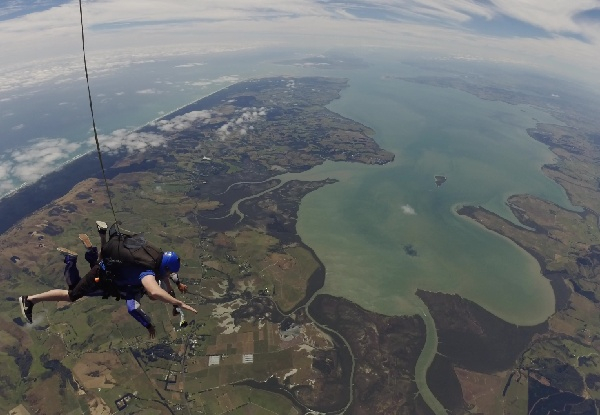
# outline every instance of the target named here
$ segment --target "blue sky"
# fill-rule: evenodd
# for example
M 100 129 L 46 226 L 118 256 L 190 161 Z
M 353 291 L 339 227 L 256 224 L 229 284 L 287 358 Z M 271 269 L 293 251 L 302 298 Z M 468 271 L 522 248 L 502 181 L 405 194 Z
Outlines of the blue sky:
M 0 3 L 0 20 L 6 20 L 15 19 L 28 14 L 42 12 L 65 3 L 69 3 L 71 0 L 38 0 L 34 1 L 28 0 L 6 0 L 2 3 Z

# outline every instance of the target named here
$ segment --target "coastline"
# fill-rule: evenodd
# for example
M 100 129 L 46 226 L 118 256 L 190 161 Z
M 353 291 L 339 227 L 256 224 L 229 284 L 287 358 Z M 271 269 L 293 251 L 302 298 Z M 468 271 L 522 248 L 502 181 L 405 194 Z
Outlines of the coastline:
M 34 182 L 26 182 L 0 196 L 0 234 L 5 232 L 14 226 L 24 218 L 32 214 L 68 192 L 76 183 L 87 178 L 101 178 L 100 167 L 96 158 L 96 148 L 73 157 L 61 165 L 55 170 L 44 175 Z M 177 113 L 190 106 L 197 104 L 218 94 L 222 93 L 234 84 L 223 87 L 205 96 L 191 102 L 135 128 L 131 132 L 141 132 L 146 128 L 150 128 L 151 124 L 160 120 L 175 117 Z M 140 166 L 140 168 L 116 168 L 110 167 L 106 168 L 107 178 L 111 178 L 122 172 L 142 171 L 146 166 Z M 119 153 L 117 155 L 103 154 L 106 164 L 110 166 L 123 156 Z

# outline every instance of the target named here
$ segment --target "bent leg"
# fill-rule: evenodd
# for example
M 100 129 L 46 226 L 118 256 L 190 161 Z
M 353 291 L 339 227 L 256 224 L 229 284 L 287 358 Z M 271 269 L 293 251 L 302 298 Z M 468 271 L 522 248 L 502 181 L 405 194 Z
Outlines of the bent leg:
M 77 285 L 81 279 L 77 265 L 77 257 L 72 255 L 66 255 L 64 259 L 65 266 L 64 273 L 65 281 L 69 289 L 73 289 Z

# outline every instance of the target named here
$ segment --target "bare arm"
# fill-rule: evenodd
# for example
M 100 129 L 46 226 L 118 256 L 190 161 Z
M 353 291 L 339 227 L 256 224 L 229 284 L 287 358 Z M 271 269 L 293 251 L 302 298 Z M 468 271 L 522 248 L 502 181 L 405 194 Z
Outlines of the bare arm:
M 197 313 L 197 312 L 194 308 L 175 298 L 170 295 L 163 289 L 159 285 L 156 281 L 154 275 L 149 274 L 142 278 L 142 284 L 144 287 L 146 292 L 150 298 L 154 299 L 170 304 L 175 305 L 181 308 Z

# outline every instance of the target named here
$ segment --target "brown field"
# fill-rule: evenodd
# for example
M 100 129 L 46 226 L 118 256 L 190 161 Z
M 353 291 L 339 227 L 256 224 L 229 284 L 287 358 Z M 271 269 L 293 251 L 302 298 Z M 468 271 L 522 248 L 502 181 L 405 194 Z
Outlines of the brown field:
M 77 380 L 86 388 L 111 388 L 115 386 L 115 380 L 111 372 L 112 368 L 120 364 L 118 357 L 113 353 L 89 353 L 82 355 L 73 368 L 73 373 Z
M 113 413 L 110 408 L 103 399 L 95 397 L 88 402 L 89 409 L 91 415 L 109 415 Z
M 9 415 L 31 415 L 29 411 L 21 404 L 16 407 L 10 410 L 8 414 Z
M 489 414 L 498 413 L 499 408 L 498 399 L 498 395 L 502 390 L 507 380 L 507 373 L 505 372 L 489 375 L 465 370 L 455 366 L 455 372 L 458 377 L 463 391 L 463 397 L 466 403 L 477 413 Z

